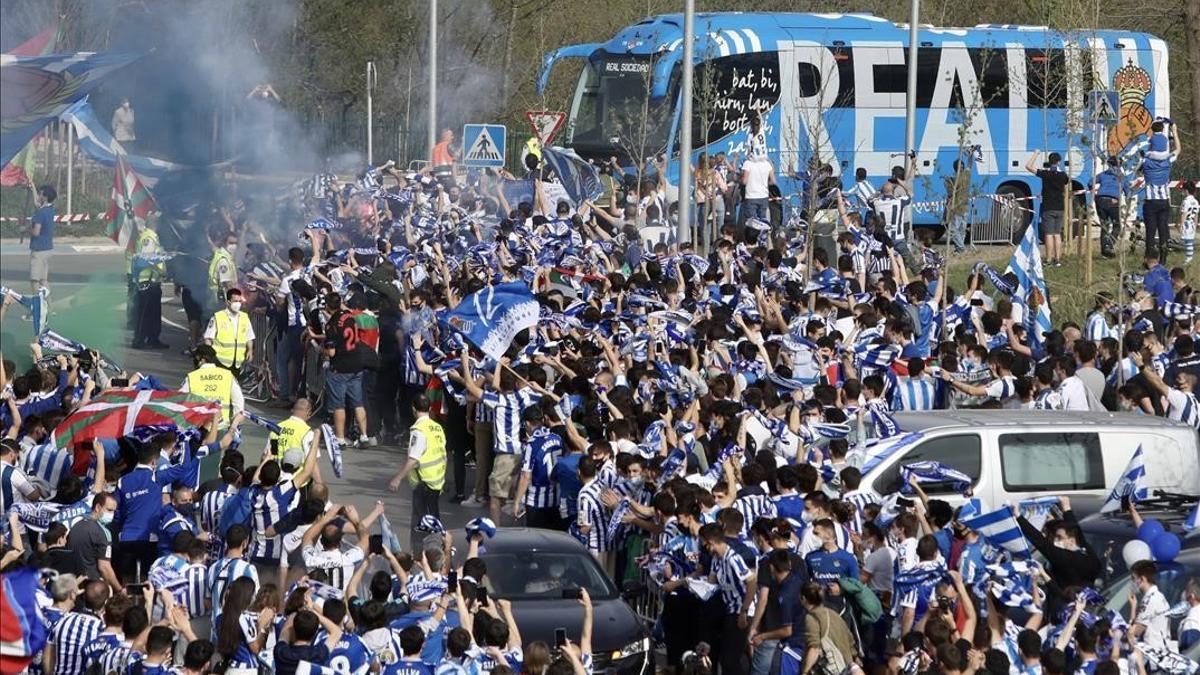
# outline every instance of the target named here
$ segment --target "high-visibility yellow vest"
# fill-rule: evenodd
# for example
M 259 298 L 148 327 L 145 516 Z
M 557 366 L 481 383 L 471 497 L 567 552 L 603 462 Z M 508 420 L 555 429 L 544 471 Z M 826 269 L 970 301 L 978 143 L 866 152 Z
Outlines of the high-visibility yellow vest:
M 423 483 L 433 490 L 440 491 L 444 485 L 446 468 L 446 442 L 444 430 L 441 425 L 428 417 L 421 417 L 413 424 L 413 428 L 422 433 L 426 442 L 426 447 L 414 471 L 410 473 L 410 481 L 413 486 Z
M 218 271 L 219 266 L 222 260 L 226 261 L 229 265 L 231 269 L 236 269 L 233 257 L 225 248 L 216 248 L 214 252 L 212 259 L 209 266 L 208 277 L 210 296 L 215 299 L 216 306 L 221 306 L 225 300 L 223 291 L 221 287 Z
M 298 448 L 303 451 L 306 458 L 309 448 L 304 442 L 305 436 L 311 431 L 315 433 L 306 421 L 292 416 L 279 423 L 281 430 L 278 434 L 270 433 L 269 438 L 277 441 L 275 459 L 281 462 L 286 451 L 294 448 Z M 298 482 L 297 487 L 304 487 L 310 479 L 306 477 L 303 482 Z
M 139 235 L 137 243 L 137 254 L 156 254 L 160 252 L 160 245 L 158 236 L 154 230 L 144 229 Z M 165 273 L 165 265 L 161 262 L 141 268 L 135 281 L 140 282 L 159 282 Z
M 212 365 L 206 365 L 191 371 L 187 376 L 189 393 L 200 396 L 208 400 L 216 401 L 221 404 L 222 420 L 222 425 L 227 425 L 230 419 L 232 406 L 232 389 L 234 381 L 234 375 L 228 370 Z
M 212 344 L 219 362 L 227 367 L 237 367 L 244 363 L 248 345 L 249 332 L 251 328 L 249 316 L 243 312 L 238 312 L 236 318 L 231 316 L 227 310 L 219 310 L 213 317 L 215 328 Z

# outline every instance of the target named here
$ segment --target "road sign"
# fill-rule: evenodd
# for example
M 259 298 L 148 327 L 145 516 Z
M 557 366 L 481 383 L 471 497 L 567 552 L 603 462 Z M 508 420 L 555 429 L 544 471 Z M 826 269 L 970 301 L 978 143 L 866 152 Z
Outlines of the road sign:
M 485 167 L 503 167 L 505 162 L 506 136 L 506 129 L 505 125 L 466 124 L 463 128 L 463 145 L 465 149 L 463 162 L 464 166 Z
M 525 115 L 531 126 L 534 135 L 543 146 L 548 144 L 560 130 L 566 118 L 566 112 L 550 111 L 527 111 Z
M 1118 115 L 1118 95 L 1116 91 L 1100 90 L 1089 91 L 1088 102 L 1088 115 L 1090 120 L 1102 122 L 1116 122 Z

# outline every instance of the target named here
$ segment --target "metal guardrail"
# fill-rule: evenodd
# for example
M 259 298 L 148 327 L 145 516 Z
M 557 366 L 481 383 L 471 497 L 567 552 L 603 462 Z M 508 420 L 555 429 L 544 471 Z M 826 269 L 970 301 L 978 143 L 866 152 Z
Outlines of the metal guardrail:
M 995 244 L 999 243 L 1010 244 L 1020 230 L 1025 218 L 1025 211 L 1016 200 L 1006 198 L 976 197 L 971 200 L 970 211 L 970 241 L 974 244 Z

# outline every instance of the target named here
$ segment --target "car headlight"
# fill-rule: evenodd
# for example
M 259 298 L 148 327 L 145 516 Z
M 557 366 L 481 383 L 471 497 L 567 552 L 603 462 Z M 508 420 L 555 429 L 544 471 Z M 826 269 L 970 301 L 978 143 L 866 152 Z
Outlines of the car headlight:
M 618 650 L 612 652 L 611 659 L 616 660 L 636 655 L 648 651 L 649 647 L 649 638 L 647 637 L 628 644 Z

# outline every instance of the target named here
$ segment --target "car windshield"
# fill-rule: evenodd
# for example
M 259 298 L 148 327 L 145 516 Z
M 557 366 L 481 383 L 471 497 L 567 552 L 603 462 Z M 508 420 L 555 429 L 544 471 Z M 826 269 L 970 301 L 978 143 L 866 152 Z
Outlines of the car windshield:
M 517 600 L 563 598 L 563 590 L 585 588 L 592 600 L 608 600 L 617 597 L 616 589 L 591 557 L 582 554 L 537 552 L 530 551 L 519 553 L 490 553 L 484 556 L 487 566 L 487 578 L 492 592 L 499 597 Z
M 1190 577 L 1200 576 L 1200 567 L 1192 564 L 1164 563 L 1157 563 L 1158 569 L 1157 586 L 1172 607 L 1183 600 L 1185 587 Z M 1105 607 L 1117 612 L 1124 617 L 1129 617 L 1129 593 L 1135 589 L 1130 574 L 1124 574 L 1106 586 L 1102 592 L 1107 601 Z M 1170 621 L 1171 635 L 1177 635 L 1182 616 L 1173 616 Z
M 584 67 L 572 110 L 568 141 L 583 156 L 653 157 L 666 149 L 677 90 L 677 78 L 673 76 L 667 94 L 660 98 L 652 97 L 653 62 L 650 57 L 602 55 L 589 61 Z

